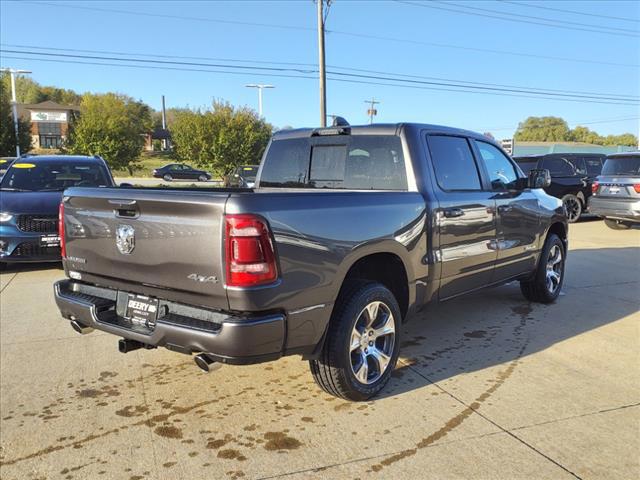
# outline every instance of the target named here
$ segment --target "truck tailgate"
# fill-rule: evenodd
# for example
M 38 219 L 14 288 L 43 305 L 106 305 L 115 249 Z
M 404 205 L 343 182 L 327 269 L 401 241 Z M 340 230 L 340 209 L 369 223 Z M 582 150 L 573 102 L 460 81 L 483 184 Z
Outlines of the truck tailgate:
M 164 290 L 184 291 L 204 296 L 202 304 L 217 308 L 227 308 L 228 304 L 224 286 L 222 218 L 228 193 L 205 191 L 200 192 L 141 189 L 98 189 L 76 188 L 65 191 L 65 229 L 67 264 L 68 269 L 103 277 L 107 286 L 110 278 Z

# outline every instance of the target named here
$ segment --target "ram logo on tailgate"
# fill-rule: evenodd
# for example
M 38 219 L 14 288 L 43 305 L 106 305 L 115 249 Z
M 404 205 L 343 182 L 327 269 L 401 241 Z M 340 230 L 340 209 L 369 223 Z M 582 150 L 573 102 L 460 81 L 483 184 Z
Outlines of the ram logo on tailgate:
M 135 247 L 135 231 L 133 227 L 129 225 L 118 225 L 116 233 L 116 244 L 119 251 L 123 254 L 131 254 Z

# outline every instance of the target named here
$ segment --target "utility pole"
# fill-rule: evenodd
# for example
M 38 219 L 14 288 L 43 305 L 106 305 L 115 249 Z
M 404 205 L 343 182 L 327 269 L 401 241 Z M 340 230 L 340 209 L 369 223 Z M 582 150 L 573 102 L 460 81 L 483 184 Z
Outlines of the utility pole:
M 166 96 L 162 95 L 162 124 L 163 136 L 165 135 L 166 131 L 166 114 L 165 101 L 165 97 Z M 162 150 L 164 151 L 168 149 L 168 143 L 166 138 L 162 138 Z
M 268 88 L 275 88 L 275 86 L 266 84 L 248 84 L 244 86 L 246 87 L 253 88 L 257 88 L 258 89 L 259 111 L 259 115 L 262 119 L 263 113 L 263 89 Z
M 373 117 L 378 114 L 377 113 L 377 109 L 374 108 L 376 104 L 380 104 L 380 102 L 375 100 L 376 99 L 372 97 L 372 99 L 370 100 L 365 100 L 364 104 L 365 103 L 366 103 L 370 105 L 369 109 L 367 110 L 367 114 L 369 117 L 369 123 L 372 124 L 373 122 Z
M 15 135 L 16 141 L 16 156 L 20 158 L 19 131 L 19 122 L 17 110 L 16 88 L 15 79 L 15 74 L 27 74 L 33 72 L 26 70 L 21 70 L 8 68 L 4 68 L 0 71 L 7 72 L 10 74 L 12 94 L 12 108 L 14 124 Z
M 316 0 L 317 4 L 318 39 L 319 59 L 319 79 L 320 101 L 320 127 L 326 127 L 326 83 L 325 60 L 325 44 L 324 37 L 325 33 L 324 26 L 324 16 L 323 12 L 324 0 Z M 327 6 L 329 6 L 331 0 L 327 0 Z

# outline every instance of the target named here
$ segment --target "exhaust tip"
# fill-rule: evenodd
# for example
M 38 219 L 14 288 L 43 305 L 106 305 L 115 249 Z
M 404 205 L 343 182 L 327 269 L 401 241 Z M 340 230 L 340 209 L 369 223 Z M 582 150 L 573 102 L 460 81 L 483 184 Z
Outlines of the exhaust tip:
M 72 327 L 77 333 L 82 334 L 87 334 L 92 332 L 95 330 L 91 327 L 89 327 L 76 320 L 72 320 L 70 323 Z
M 214 359 L 211 355 L 204 353 L 200 353 L 195 356 L 194 360 L 197 366 L 204 372 L 209 373 L 220 368 L 221 364 Z

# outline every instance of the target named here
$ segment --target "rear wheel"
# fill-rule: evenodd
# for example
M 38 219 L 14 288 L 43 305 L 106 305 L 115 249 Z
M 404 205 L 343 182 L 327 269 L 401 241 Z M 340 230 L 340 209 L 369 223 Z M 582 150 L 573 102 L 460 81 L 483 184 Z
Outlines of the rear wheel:
M 549 234 L 545 242 L 534 277 L 530 280 L 520 282 L 521 290 L 526 299 L 533 302 L 544 303 L 551 303 L 555 301 L 559 295 L 563 284 L 565 268 L 565 254 L 564 245 L 560 238 L 554 234 Z
M 341 297 L 336 305 L 327 336 L 319 360 L 310 360 L 310 368 L 315 381 L 323 390 L 332 395 L 349 400 L 360 401 L 369 399 L 380 391 L 388 381 L 398 359 L 401 313 L 396 299 L 386 287 L 378 283 L 352 284 Z
M 605 218 L 604 221 L 607 226 L 612 229 L 617 230 L 623 230 L 630 229 L 633 223 L 629 222 L 622 221 L 611 219 Z
M 580 200 L 577 196 L 570 194 L 566 194 L 562 199 L 568 222 L 573 223 L 577 221 L 580 217 L 582 212 L 582 204 Z
M 165 174 L 163 177 L 164 180 L 168 182 L 172 181 L 173 179 L 172 175 L 168 174 Z

